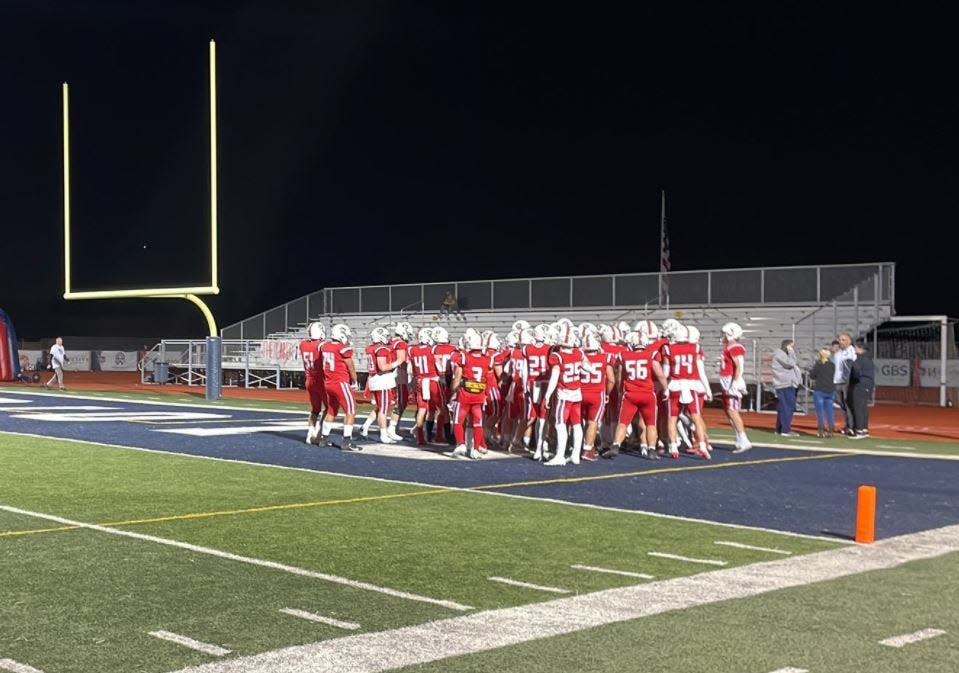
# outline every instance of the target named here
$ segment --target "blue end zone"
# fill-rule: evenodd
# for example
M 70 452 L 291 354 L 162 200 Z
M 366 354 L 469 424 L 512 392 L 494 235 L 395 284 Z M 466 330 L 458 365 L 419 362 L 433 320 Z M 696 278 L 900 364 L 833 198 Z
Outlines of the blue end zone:
M 720 448 L 711 462 L 693 459 L 649 461 L 633 456 L 551 469 L 522 458 L 483 461 L 402 459 L 313 447 L 304 444 L 305 424 L 302 413 L 224 409 L 220 407 L 160 404 L 0 392 L 0 430 L 89 441 L 178 453 L 450 487 L 469 488 L 497 485 L 496 492 L 679 516 L 807 534 L 849 537 L 853 530 L 856 486 L 867 483 L 878 487 L 877 536 L 886 537 L 959 523 L 959 461 L 847 455 L 809 460 L 829 453 L 757 448 L 746 454 L 734 455 Z M 77 413 L 188 412 L 215 414 L 217 418 L 177 421 L 72 421 L 40 420 L 36 413 L 11 412 L 10 407 L 59 407 L 50 414 L 70 414 L 70 408 L 89 406 L 106 407 L 110 410 Z M 222 436 L 198 437 L 162 432 L 171 428 L 254 427 L 303 419 L 303 427 Z M 616 478 L 560 483 L 521 484 L 604 475 Z M 762 461 L 792 457 L 804 460 L 770 463 Z M 409 446 L 411 456 L 420 450 Z M 679 471 L 675 468 L 706 468 Z

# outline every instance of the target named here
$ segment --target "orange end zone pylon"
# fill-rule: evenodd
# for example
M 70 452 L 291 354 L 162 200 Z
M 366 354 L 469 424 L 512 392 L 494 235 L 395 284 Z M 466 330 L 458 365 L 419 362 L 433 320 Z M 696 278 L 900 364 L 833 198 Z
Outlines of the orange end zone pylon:
M 858 487 L 857 502 L 857 510 L 855 540 L 857 543 L 868 544 L 873 543 L 875 538 L 876 487 L 869 485 L 862 485 Z

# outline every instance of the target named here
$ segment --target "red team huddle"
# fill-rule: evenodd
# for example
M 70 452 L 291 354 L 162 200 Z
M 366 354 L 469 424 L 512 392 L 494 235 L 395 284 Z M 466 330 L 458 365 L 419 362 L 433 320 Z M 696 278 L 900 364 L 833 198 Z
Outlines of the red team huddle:
M 712 399 L 699 331 L 669 318 L 660 329 L 652 321 L 597 326 L 565 320 L 531 327 L 525 320 L 515 322 L 503 345 L 495 333 L 467 328 L 455 347 L 444 327 L 420 328 L 412 345 L 413 327 L 404 321 L 393 325 L 392 336 L 384 327 L 373 328 L 365 352 L 368 370 L 367 389 L 374 407 L 360 430 L 365 439 L 375 421 L 382 444 L 401 442 L 398 424 L 411 401 L 417 407 L 414 434 L 418 446 L 446 442 L 452 445 L 451 457 L 481 458 L 491 446 L 504 449 L 524 448 L 552 467 L 618 455 L 628 435 L 633 434 L 643 458 L 676 457 L 684 443 L 688 452 L 709 460 L 712 452 L 701 413 L 704 402 Z M 342 449 L 362 450 L 353 440 L 358 384 L 349 326 L 334 325 L 327 340 L 323 324 L 313 323 L 300 347 L 311 406 L 306 442 L 334 446 L 330 436 L 333 422 L 342 408 L 344 417 Z M 740 325 L 728 322 L 722 329 L 723 347 L 719 370 L 723 406 L 736 433 L 735 452 L 751 449 L 739 412 L 746 387 L 743 376 L 745 356 Z

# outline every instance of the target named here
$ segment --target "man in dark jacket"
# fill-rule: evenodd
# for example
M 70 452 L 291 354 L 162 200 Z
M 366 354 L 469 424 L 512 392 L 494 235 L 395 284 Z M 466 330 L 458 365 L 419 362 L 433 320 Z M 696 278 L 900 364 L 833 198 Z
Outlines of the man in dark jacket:
M 868 404 L 874 390 L 875 384 L 874 362 L 863 341 L 858 339 L 855 344 L 856 358 L 851 367 L 849 383 L 849 394 L 853 413 L 852 438 L 859 439 L 868 438 Z

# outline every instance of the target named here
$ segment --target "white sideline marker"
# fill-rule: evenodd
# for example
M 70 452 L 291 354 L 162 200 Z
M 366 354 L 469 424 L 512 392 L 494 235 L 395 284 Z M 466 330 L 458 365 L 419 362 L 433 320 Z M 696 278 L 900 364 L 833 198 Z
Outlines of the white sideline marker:
M 24 664 L 19 663 L 10 659 L 0 659 L 0 671 L 7 671 L 11 673 L 44 673 L 40 670 Z M 1 400 L 0 403 L 4 403 Z
M 0 404 L 27 404 L 33 401 L 28 399 L 5 398 L 0 398 Z M 17 662 L 12 662 L 12 660 L 2 659 L 0 663 L 5 662 L 11 662 L 14 664 Z
M 703 559 L 693 558 L 659 552 L 648 552 L 647 554 L 650 556 L 694 563 L 717 566 L 725 566 L 729 563 L 725 561 L 709 559 Z
M 893 637 L 880 641 L 879 644 L 895 648 L 900 648 L 910 644 L 929 639 L 946 634 L 946 631 L 938 629 L 931 628 L 925 629 L 909 634 Z
M 770 672 L 773 673 L 808 673 L 808 669 L 803 669 L 791 667 L 786 667 Z
M 715 541 L 714 544 L 718 545 L 750 550 L 765 552 L 787 556 L 792 554 L 792 552 L 780 549 L 763 547 L 728 541 Z
M 151 631 L 148 635 L 164 640 L 210 655 L 220 657 L 231 653 L 232 651 L 218 646 L 206 643 L 184 636 L 166 631 L 161 630 L 159 631 Z
M 450 601 L 432 598 L 356 580 L 288 565 L 272 561 L 248 557 L 216 549 L 146 534 L 77 521 L 65 518 L 4 505 L 0 505 L 0 510 L 55 522 L 61 524 L 164 545 L 211 556 L 271 569 L 296 575 L 317 579 L 358 589 L 370 591 L 405 599 L 437 605 L 458 611 L 470 611 L 473 607 Z
M 494 576 L 487 578 L 488 580 L 514 586 L 558 594 L 567 594 L 571 592 L 565 589 L 535 584 Z
M 621 570 L 577 564 L 569 566 L 573 569 L 596 572 L 623 576 L 641 579 L 654 579 L 655 576 L 647 574 Z
M 119 407 L 84 405 L 61 405 L 57 406 L 25 406 L 3 407 L 3 411 L 14 413 L 20 412 L 25 413 L 55 411 L 64 411 L 68 412 L 79 411 L 103 411 L 116 410 L 120 409 Z
M 347 630 L 357 630 L 361 628 L 361 625 L 351 622 L 342 621 L 302 610 L 289 608 L 283 608 L 279 612 L 292 616 L 315 622 L 324 624 Z

